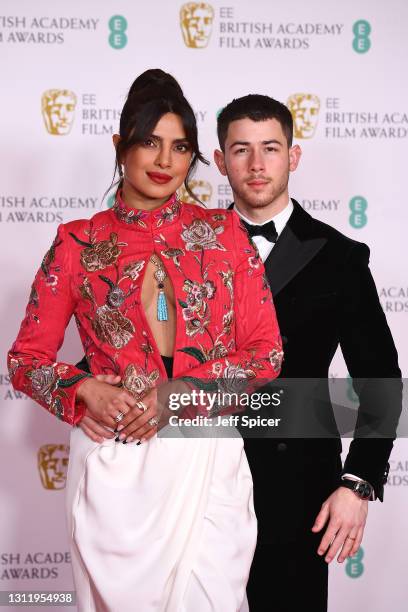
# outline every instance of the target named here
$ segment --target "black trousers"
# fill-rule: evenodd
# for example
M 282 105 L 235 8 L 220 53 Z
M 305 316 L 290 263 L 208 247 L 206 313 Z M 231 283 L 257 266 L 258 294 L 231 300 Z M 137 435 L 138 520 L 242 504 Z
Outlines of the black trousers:
M 337 486 L 341 471 L 340 454 L 329 457 L 319 456 L 299 456 L 299 447 L 291 441 L 280 443 L 270 440 L 245 440 L 245 446 L 254 481 L 254 501 L 258 524 L 258 541 L 247 589 L 250 612 L 327 612 L 328 590 L 328 567 L 323 558 L 316 553 L 324 530 L 315 535 L 311 530 L 322 504 Z

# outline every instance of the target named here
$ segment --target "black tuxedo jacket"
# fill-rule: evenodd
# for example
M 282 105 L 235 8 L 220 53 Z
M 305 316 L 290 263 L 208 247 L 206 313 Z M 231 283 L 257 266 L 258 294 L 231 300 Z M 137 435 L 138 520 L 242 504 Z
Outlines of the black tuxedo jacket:
M 311 217 L 294 199 L 294 211 L 265 262 L 265 268 L 272 292 L 283 342 L 284 356 L 281 378 L 328 378 L 329 367 L 339 343 L 350 375 L 353 379 L 371 377 L 399 379 L 401 375 L 396 349 L 379 300 L 375 285 L 368 266 L 370 249 L 364 244 L 348 238 L 330 226 Z M 293 478 L 300 463 L 307 464 L 314 473 L 311 477 L 319 479 L 315 466 L 339 456 L 341 445 L 339 438 L 325 439 L 245 440 L 245 447 L 256 485 L 256 471 L 265 471 L 276 450 L 288 451 L 288 478 Z M 343 470 L 367 480 L 374 486 L 377 497 L 383 499 L 383 487 L 388 470 L 388 460 L 393 444 L 392 438 L 375 439 L 357 438 L 352 441 Z M 372 402 L 381 403 L 381 394 L 361 392 L 359 396 L 359 416 L 363 414 L 369 401 L 369 411 L 373 410 Z M 401 408 L 401 386 L 399 381 L 392 396 L 393 406 L 387 406 L 398 416 Z M 285 469 L 285 462 L 280 461 L 279 470 Z M 378 411 L 384 410 L 384 406 L 378 405 Z M 333 480 L 333 490 L 339 484 Z

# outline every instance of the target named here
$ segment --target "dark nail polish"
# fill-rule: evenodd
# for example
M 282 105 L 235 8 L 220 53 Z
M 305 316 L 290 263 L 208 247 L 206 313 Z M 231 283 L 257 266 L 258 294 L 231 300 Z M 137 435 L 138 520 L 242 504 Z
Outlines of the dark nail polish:
M 114 428 L 114 433 L 117 433 L 118 429 L 117 430 L 117 425 L 115 429 Z
M 141 441 L 138 441 L 136 445 L 140 445 L 141 443 Z
M 119 442 L 120 440 L 118 435 L 115 439 L 115 442 Z
M 127 442 L 127 440 L 123 440 L 122 444 L 126 444 Z

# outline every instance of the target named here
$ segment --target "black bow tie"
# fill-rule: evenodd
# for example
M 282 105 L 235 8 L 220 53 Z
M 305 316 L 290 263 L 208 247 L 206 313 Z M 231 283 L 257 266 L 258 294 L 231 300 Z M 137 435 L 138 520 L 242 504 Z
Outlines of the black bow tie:
M 270 242 L 275 243 L 277 240 L 278 236 L 275 225 L 273 220 L 272 220 L 265 224 L 261 225 L 253 225 L 248 223 L 242 219 L 241 220 L 246 228 L 251 238 L 258 235 L 263 236 Z

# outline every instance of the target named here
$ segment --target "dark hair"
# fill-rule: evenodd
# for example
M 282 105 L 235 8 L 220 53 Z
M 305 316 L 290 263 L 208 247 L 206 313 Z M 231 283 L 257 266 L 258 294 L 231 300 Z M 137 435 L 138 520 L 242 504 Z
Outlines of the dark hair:
M 280 124 L 285 135 L 289 148 L 292 144 L 293 134 L 293 121 L 292 116 L 288 108 L 280 102 L 266 95 L 252 94 L 235 99 L 224 107 L 218 116 L 217 121 L 217 131 L 220 148 L 224 151 L 229 125 L 232 121 L 248 118 L 255 122 L 264 121 L 268 119 L 276 119 Z
M 115 183 L 116 172 L 120 175 L 117 190 L 121 188 L 123 180 L 121 168 L 121 160 L 125 151 L 149 138 L 161 117 L 167 113 L 174 113 L 180 117 L 186 134 L 186 138 L 192 149 L 192 160 L 184 184 L 186 189 L 190 196 L 199 201 L 189 186 L 189 180 L 199 160 L 208 166 L 209 162 L 204 157 L 199 149 L 196 119 L 192 108 L 186 99 L 180 86 L 173 76 L 159 69 L 149 69 L 137 77 L 131 86 L 125 103 L 121 113 L 119 133 L 121 138 L 116 148 L 116 159 L 113 179 L 109 191 Z

